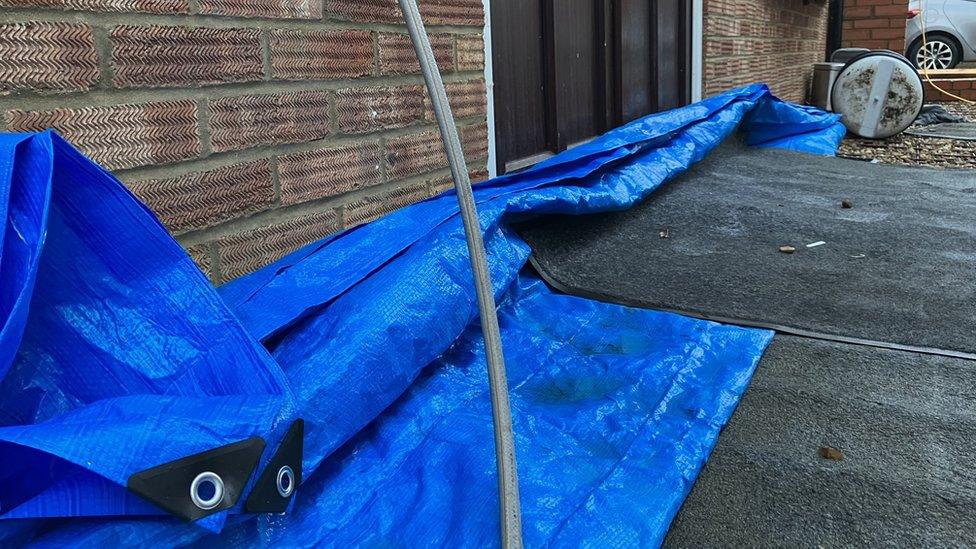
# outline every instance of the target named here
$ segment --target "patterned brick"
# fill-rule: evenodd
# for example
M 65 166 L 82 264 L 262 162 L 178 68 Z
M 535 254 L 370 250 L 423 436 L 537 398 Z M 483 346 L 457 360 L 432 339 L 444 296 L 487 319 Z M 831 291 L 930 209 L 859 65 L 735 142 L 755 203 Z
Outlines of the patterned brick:
M 163 14 L 184 14 L 188 12 L 187 0 L 0 0 L 0 6 L 22 8 L 26 7 L 37 8 L 57 8 L 69 10 L 105 12 L 139 12 Z
M 329 210 L 260 227 L 221 238 L 217 241 L 221 275 L 222 280 L 231 279 L 258 269 L 301 247 L 324 237 L 340 228 L 340 217 L 336 210 Z
M 415 134 L 389 139 L 386 144 L 386 159 L 388 167 L 387 173 L 390 180 L 396 180 L 418 174 L 430 172 L 447 166 L 447 161 L 440 135 L 436 129 Z
M 380 33 L 378 38 L 380 71 L 384 74 L 399 74 L 420 73 L 420 68 L 416 53 L 409 35 L 400 33 Z M 448 34 L 431 34 L 430 39 L 437 65 L 441 73 L 454 72 L 453 36 Z
M 449 174 L 444 176 L 438 177 L 430 181 L 430 196 L 438 195 L 454 187 L 453 177 Z M 479 164 L 477 167 L 469 167 L 468 173 L 470 182 L 474 185 L 486 181 L 489 177 L 488 171 L 485 166 Z
M 322 0 L 200 0 L 200 12 L 204 14 L 231 16 L 305 19 L 319 19 L 322 15 Z
M 793 101 L 802 101 L 807 91 L 813 63 L 823 60 L 823 49 L 826 38 L 828 2 L 814 2 L 759 0 L 707 0 L 704 4 L 704 92 L 708 95 L 753 82 L 766 82 L 777 96 Z M 845 6 L 856 3 L 861 0 L 850 0 Z M 849 31 L 844 32 L 845 41 Z M 880 0 L 865 0 L 872 3 Z
M 49 91 L 67 91 L 88 90 L 99 78 L 98 60 L 91 27 L 85 24 L 58 22 L 26 22 L 0 25 L 0 93 L 24 90 Z
M 459 132 L 464 153 L 467 160 L 473 160 L 487 156 L 488 150 L 488 133 L 487 123 L 483 123 L 473 125 L 460 127 Z
M 260 31 L 256 29 L 189 28 L 178 26 L 117 26 L 110 34 L 113 46 L 112 61 L 115 72 L 114 82 L 117 87 L 147 87 L 196 85 L 238 81 L 260 80 L 263 76 Z
M 207 245 L 203 244 L 187 246 L 183 247 L 187 253 L 194 262 L 207 277 L 213 281 L 214 279 L 214 274 Z
M 324 91 L 301 91 L 297 92 L 239 96 L 211 100 L 209 104 L 211 139 L 212 149 L 216 152 L 242 149 L 262 144 L 305 142 L 322 138 L 330 132 L 329 93 Z
M 485 57 L 485 48 L 483 35 L 479 34 L 475 35 L 457 35 L 457 67 L 459 71 L 481 71 L 484 69 Z
M 424 22 L 428 25 L 464 25 L 483 26 L 484 22 L 482 0 L 419 0 L 419 6 Z M 333 17 L 367 23 L 403 23 L 403 18 L 395 0 L 327 0 L 327 12 Z
M 423 183 L 418 183 L 398 188 L 378 194 L 369 196 L 346 206 L 343 224 L 347 228 L 372 221 L 386 214 L 408 205 L 424 199 L 429 196 L 428 186 Z
M 281 190 L 281 200 L 283 204 L 293 204 L 337 195 L 380 183 L 380 149 L 378 143 L 369 142 L 355 146 L 339 148 L 329 148 L 282 156 L 278 160 L 279 179 Z
M 482 0 L 419 0 L 420 11 L 424 21 L 428 25 L 459 25 L 484 26 L 483 4 Z
M 403 17 L 398 7 L 396 0 L 326 0 L 326 10 L 330 17 L 335 18 L 367 23 L 403 23 Z
M 423 87 L 418 85 L 394 87 L 374 87 L 343 89 L 336 92 L 337 124 L 339 131 L 347 133 L 359 133 L 406 126 L 423 118 L 425 109 Z
M 487 108 L 487 95 L 484 80 L 473 80 L 469 81 L 453 82 L 444 84 L 454 117 L 458 119 L 476 116 L 485 116 Z M 425 95 L 425 100 L 427 116 L 433 120 L 434 115 L 429 95 Z
M 258 161 L 233 165 L 206 171 L 191 173 L 173 178 L 138 181 L 126 184 L 134 193 L 153 210 L 171 232 L 178 233 L 215 225 L 227 220 L 260 211 L 273 204 L 275 193 L 270 160 L 263 159 Z
M 98 107 L 62 108 L 44 111 L 11 110 L 6 113 L 9 131 L 38 131 L 53 127 L 64 137 L 96 161 L 111 169 L 115 169 L 173 162 L 198 156 L 200 152 L 200 143 L 198 138 L 196 104 L 189 100 L 180 100 Z
M 276 29 L 270 32 L 270 59 L 273 78 L 299 80 L 365 76 L 372 72 L 373 62 L 373 47 L 371 33 L 367 31 L 311 31 Z

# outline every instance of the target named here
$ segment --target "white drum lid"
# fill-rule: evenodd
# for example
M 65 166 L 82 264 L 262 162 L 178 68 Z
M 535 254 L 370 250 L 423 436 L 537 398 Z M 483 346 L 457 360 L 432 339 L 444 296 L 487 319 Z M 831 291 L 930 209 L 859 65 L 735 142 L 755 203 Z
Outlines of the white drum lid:
M 863 137 L 880 139 L 896 135 L 910 126 L 918 116 L 924 103 L 924 89 L 921 77 L 913 66 L 903 57 L 892 52 L 870 52 L 851 60 L 838 76 L 831 92 L 831 103 L 833 111 L 843 116 L 843 122 L 850 132 Z

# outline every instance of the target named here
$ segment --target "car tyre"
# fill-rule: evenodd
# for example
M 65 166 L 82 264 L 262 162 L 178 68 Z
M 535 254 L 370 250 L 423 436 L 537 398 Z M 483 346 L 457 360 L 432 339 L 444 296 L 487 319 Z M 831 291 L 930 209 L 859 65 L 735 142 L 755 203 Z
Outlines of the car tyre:
M 934 54 L 934 58 L 930 59 L 925 68 L 930 69 L 948 69 L 956 67 L 962 61 L 962 49 L 958 41 L 949 35 L 941 34 L 928 34 L 927 39 L 927 52 Z M 912 45 L 907 53 L 907 57 L 916 68 L 922 68 L 922 62 L 926 57 L 926 53 L 922 49 L 922 39 L 918 38 Z

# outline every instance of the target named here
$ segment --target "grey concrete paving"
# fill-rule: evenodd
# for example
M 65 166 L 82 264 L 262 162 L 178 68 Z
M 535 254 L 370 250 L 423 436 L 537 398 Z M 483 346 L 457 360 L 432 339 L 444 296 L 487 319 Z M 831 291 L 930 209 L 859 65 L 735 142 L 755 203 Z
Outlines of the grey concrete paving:
M 750 546 L 813 547 L 880 546 L 905 547 L 976 546 L 976 362 L 777 335 L 759 366 L 751 384 L 671 528 L 665 544 L 669 547 Z M 820 456 L 822 446 L 840 450 L 844 458 L 837 462 Z

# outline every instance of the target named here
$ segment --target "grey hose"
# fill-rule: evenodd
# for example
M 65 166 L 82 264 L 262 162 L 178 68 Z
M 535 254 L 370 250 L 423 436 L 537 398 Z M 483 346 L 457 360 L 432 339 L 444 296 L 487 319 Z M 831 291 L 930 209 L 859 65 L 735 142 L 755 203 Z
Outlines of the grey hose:
M 500 507 L 501 537 L 502 546 L 508 548 L 522 548 L 520 506 L 514 442 L 506 373 L 495 304 L 480 224 L 474 200 L 473 193 L 458 133 L 440 73 L 436 65 L 431 46 L 415 0 L 398 0 L 421 67 L 444 144 L 457 194 L 474 275 L 482 329 L 485 341 L 492 406 Z

